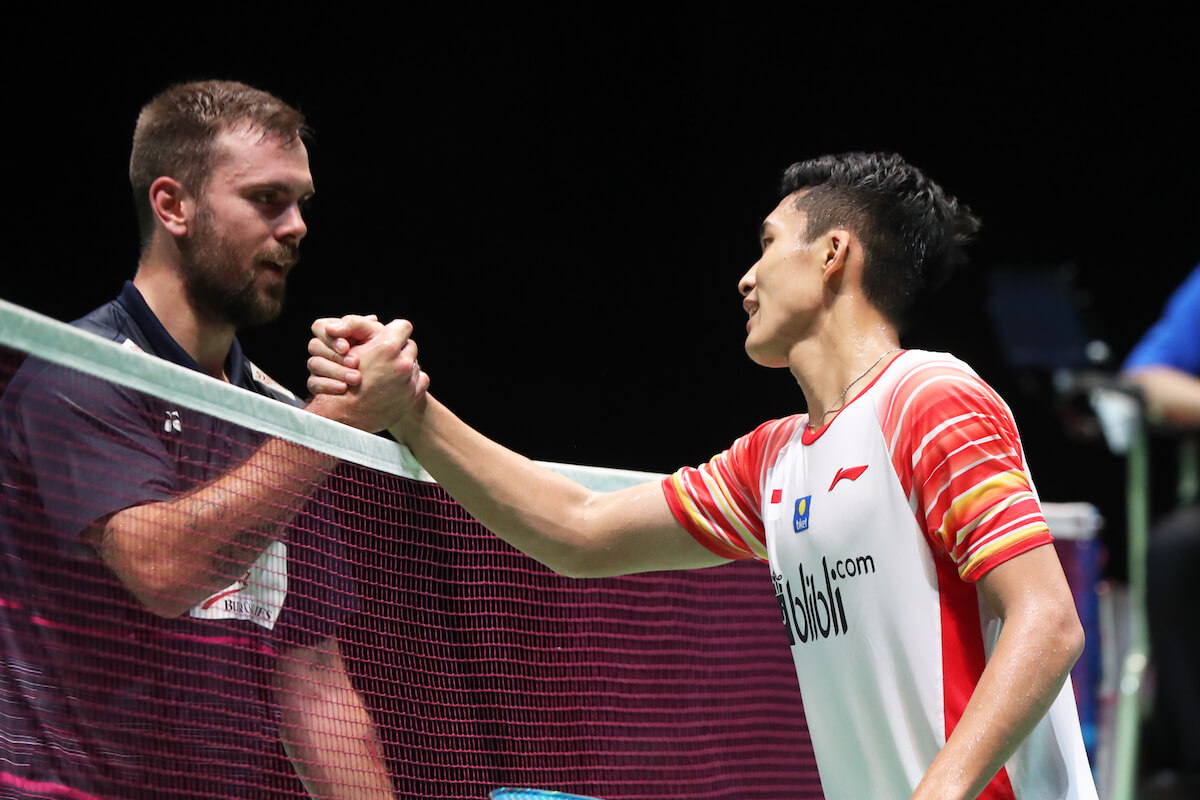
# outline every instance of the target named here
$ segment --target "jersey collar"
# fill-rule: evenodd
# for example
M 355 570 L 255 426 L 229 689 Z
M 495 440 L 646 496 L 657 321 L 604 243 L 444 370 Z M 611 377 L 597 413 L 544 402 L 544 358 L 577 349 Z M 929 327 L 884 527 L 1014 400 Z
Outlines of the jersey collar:
M 202 371 L 199 365 L 185 349 L 175 341 L 148 305 L 140 292 L 131 281 L 126 281 L 117 300 L 142 332 L 155 355 L 198 372 Z M 225 361 L 225 370 L 232 384 L 244 388 L 252 388 L 242 347 L 235 335 Z

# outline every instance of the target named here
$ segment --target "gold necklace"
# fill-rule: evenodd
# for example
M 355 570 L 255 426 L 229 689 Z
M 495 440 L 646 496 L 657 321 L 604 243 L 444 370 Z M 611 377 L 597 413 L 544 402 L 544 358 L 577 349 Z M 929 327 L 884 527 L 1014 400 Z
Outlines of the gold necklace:
M 826 416 L 839 409 L 839 404 L 845 397 L 849 389 L 856 383 L 867 375 L 872 370 L 887 356 L 899 351 L 903 348 L 897 347 L 887 351 L 882 354 L 861 374 L 848 383 L 829 409 L 821 415 L 817 425 L 813 425 L 810 421 L 807 425 L 807 427 L 814 430 L 822 424 Z

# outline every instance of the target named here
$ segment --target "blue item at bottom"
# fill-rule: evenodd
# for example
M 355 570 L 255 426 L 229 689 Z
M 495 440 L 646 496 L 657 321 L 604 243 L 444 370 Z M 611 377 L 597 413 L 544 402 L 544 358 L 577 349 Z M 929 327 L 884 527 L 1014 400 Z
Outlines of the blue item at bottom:
M 549 800 L 600 800 L 595 798 L 543 789 L 519 788 L 498 788 L 489 793 L 489 800 L 535 800 L 540 797 Z

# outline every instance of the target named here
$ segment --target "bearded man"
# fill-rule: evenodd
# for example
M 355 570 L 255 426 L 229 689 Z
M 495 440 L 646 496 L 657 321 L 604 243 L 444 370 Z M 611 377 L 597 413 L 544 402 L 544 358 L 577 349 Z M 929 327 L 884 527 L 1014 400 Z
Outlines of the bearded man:
M 394 792 L 371 716 L 346 671 L 336 629 L 357 603 L 334 511 L 310 500 L 335 462 L 282 441 L 32 358 L 16 374 L 0 404 L 5 449 L 0 470 L 6 507 L 0 533 L 5 575 L 0 582 L 0 708 L 8 735 L 0 737 L 0 790 L 35 796 L 260 797 L 300 788 L 277 745 L 279 739 L 308 792 L 324 797 L 392 797 Z M 129 164 L 143 247 L 135 275 L 115 298 L 73 324 L 108 340 L 297 407 L 304 404 L 245 358 L 236 331 L 276 319 L 307 228 L 302 211 L 314 192 L 302 114 L 269 93 L 235 82 L 207 81 L 172 86 L 141 109 Z

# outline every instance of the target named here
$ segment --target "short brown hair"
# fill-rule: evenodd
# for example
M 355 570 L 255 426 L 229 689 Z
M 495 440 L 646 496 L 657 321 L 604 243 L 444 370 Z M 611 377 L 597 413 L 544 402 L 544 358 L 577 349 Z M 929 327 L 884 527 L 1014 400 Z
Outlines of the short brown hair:
M 172 85 L 146 104 L 140 112 L 134 134 L 129 170 L 143 249 L 148 244 L 155 228 L 149 197 L 150 186 L 159 177 L 168 176 L 177 180 L 195 196 L 202 196 L 212 168 L 212 146 L 217 136 L 240 125 L 277 138 L 286 146 L 312 134 L 299 111 L 269 93 L 235 81 L 209 80 Z

